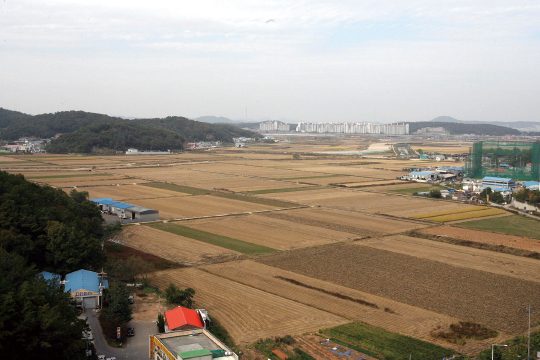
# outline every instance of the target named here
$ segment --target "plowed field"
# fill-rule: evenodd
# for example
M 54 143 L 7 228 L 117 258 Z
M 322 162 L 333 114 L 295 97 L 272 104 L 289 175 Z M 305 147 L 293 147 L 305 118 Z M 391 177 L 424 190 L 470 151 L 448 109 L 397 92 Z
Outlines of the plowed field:
M 502 245 L 515 248 L 540 252 L 540 240 L 514 235 L 509 235 L 484 231 L 468 229 L 450 226 L 440 226 L 424 229 L 420 232 L 431 235 L 443 235 L 454 238 L 477 242 L 498 245 Z
M 171 282 L 182 288 L 191 287 L 196 291 L 195 299 L 195 306 L 203 307 L 222 324 L 226 324 L 227 329 L 232 338 L 237 344 L 244 345 L 251 343 L 261 338 L 280 336 L 285 334 L 296 335 L 317 330 L 324 327 L 334 326 L 349 322 L 345 318 L 262 291 L 194 268 L 162 271 L 153 275 L 151 281 L 163 291 Z
M 354 289 L 462 319 L 480 323 L 492 328 L 511 333 L 523 332 L 527 326 L 524 316 L 523 309 L 525 305 L 536 301 L 540 290 L 540 283 L 533 282 L 487 272 L 454 266 L 440 262 L 349 243 L 340 243 L 331 245 L 276 254 L 259 258 L 259 262 Z
M 280 250 L 287 250 L 306 247 L 315 246 L 342 241 L 351 240 L 357 236 L 349 233 L 322 228 L 259 215 L 248 215 L 246 216 L 235 216 L 197 220 L 182 222 L 181 225 L 257 244 Z
M 192 264 L 199 264 L 219 260 L 226 260 L 238 257 L 240 253 L 227 249 L 188 238 L 180 236 L 146 226 L 130 226 L 124 228 L 122 232 L 119 236 L 124 244 L 130 247 L 162 258 L 174 262 Z
M 512 277 L 524 280 L 533 281 L 540 283 L 540 261 L 536 259 L 527 258 L 485 250 L 461 246 L 424 239 L 399 235 L 395 235 L 385 237 L 355 242 L 355 245 L 371 247 L 444 263 L 455 266 L 479 270 Z

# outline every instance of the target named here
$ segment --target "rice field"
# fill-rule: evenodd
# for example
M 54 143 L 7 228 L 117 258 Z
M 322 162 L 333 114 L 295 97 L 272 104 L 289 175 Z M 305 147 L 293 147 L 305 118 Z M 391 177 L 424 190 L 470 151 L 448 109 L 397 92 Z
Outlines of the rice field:
M 463 220 L 472 219 L 490 216 L 499 215 L 504 215 L 508 213 L 501 209 L 478 206 L 479 207 L 474 207 L 468 208 L 452 211 L 448 211 L 426 214 L 422 215 L 412 216 L 414 218 L 437 222 L 446 222 Z

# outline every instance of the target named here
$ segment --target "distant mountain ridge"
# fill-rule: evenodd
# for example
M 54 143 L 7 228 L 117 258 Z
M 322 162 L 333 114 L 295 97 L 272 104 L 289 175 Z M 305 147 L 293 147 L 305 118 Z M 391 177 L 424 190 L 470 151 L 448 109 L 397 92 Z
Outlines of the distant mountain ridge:
M 520 135 L 522 131 L 508 127 L 497 125 L 482 123 L 443 122 L 441 121 L 426 121 L 424 122 L 409 122 L 409 128 L 410 134 L 414 134 L 418 129 L 429 127 L 442 127 L 451 134 L 455 135 L 468 134 L 480 135 L 497 136 L 516 135 Z M 446 119 L 448 117 L 442 117 Z
M 459 120 L 449 116 L 440 116 L 436 118 L 429 121 L 432 122 L 447 122 L 469 124 L 488 124 L 507 127 L 523 131 L 540 130 L 540 122 L 522 121 L 517 121 L 513 122 L 509 121 L 504 122 L 488 121 L 466 120 Z
M 49 150 L 53 152 L 85 152 L 104 147 L 111 149 L 124 151 L 131 147 L 156 150 L 181 149 L 184 141 L 218 141 L 232 143 L 234 137 L 261 137 L 258 133 L 241 129 L 230 124 L 213 124 L 196 121 L 181 117 L 169 117 L 162 119 L 140 119 L 128 120 L 117 117 L 81 111 L 64 111 L 51 114 L 29 115 L 18 112 L 0 108 L 0 139 L 7 140 L 16 140 L 22 137 L 50 138 L 60 133 L 65 135 L 52 141 Z

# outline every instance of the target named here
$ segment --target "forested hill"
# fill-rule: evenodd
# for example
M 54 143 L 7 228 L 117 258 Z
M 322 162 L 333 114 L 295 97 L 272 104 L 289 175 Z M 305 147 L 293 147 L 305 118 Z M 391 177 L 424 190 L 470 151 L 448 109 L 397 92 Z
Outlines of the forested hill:
M 107 147 L 111 149 L 123 151 L 130 147 L 136 147 L 142 150 L 173 149 L 182 149 L 178 141 L 212 141 L 233 142 L 233 137 L 259 137 L 259 133 L 243 130 L 231 125 L 223 124 L 212 124 L 200 122 L 181 117 L 169 117 L 162 119 L 145 119 L 127 120 L 106 115 L 79 111 L 58 112 L 53 114 L 29 115 L 18 112 L 0 108 L 0 140 L 16 140 L 22 137 L 34 136 L 40 138 L 49 138 L 59 133 L 64 134 L 59 139 L 52 141 L 49 152 L 81 152 L 74 149 L 85 150 Z M 126 131 L 125 135 L 120 133 Z
M 518 135 L 522 133 L 518 130 L 507 127 L 489 124 L 473 124 L 449 122 L 437 122 L 430 121 L 426 122 L 409 122 L 409 130 L 411 134 L 414 134 L 418 129 L 428 127 L 442 127 L 448 131 L 451 134 L 457 135 L 462 134 L 469 134 L 495 136 Z
M 49 153 L 90 153 L 105 150 L 113 150 L 124 151 L 131 147 L 143 150 L 179 150 L 183 149 L 183 144 L 185 140 L 180 133 L 120 120 L 113 122 L 90 125 L 68 134 L 66 134 L 52 141 L 46 148 Z

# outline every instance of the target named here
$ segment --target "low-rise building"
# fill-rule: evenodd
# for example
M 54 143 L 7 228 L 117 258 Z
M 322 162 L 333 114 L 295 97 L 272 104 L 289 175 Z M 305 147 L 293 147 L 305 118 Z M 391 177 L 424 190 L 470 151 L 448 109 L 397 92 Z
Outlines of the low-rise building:
M 101 307 L 102 303 L 102 297 L 103 289 L 108 288 L 108 281 L 99 274 L 98 273 L 86 270 L 79 270 L 74 272 L 70 273 L 65 276 L 65 282 L 64 287 L 65 291 L 70 293 L 75 302 L 85 308 L 91 309 Z
M 510 178 L 492 177 L 484 177 L 482 180 L 482 184 L 481 186 L 482 190 L 488 188 L 488 187 L 492 189 L 492 190 L 496 188 L 506 188 L 511 189 L 515 187 L 516 187 L 516 185 L 515 180 L 514 180 Z
M 196 310 L 191 309 L 180 306 L 179 307 L 166 311 L 164 314 L 166 322 L 166 329 L 171 331 L 176 330 L 186 330 L 201 329 L 205 327 L 201 318 Z
M 150 359 L 159 360 L 181 360 L 185 359 L 196 360 L 210 360 L 214 359 L 227 360 L 238 360 L 238 356 L 229 348 L 207 330 L 203 329 L 197 329 L 195 330 L 165 332 L 167 333 L 151 335 L 149 341 L 149 355 Z
M 427 171 L 413 171 L 404 177 L 407 179 L 419 182 L 425 182 L 432 181 L 436 179 L 437 179 L 437 175 L 435 172 Z

